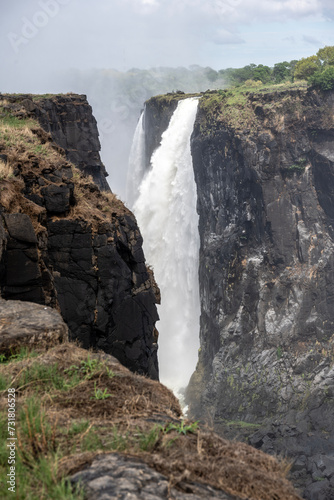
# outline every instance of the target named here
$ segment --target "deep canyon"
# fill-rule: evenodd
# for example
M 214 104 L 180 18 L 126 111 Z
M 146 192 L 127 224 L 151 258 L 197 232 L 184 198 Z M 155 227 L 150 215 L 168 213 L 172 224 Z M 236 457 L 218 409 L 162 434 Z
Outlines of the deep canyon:
M 334 441 L 333 258 L 333 206 L 334 180 L 333 117 L 334 93 L 302 88 L 292 88 L 279 91 L 270 89 L 239 94 L 228 90 L 200 94 L 198 110 L 191 138 L 191 151 L 196 184 L 200 239 L 199 278 L 201 307 L 199 360 L 186 392 L 190 416 L 213 422 L 217 430 L 225 435 L 246 440 L 254 446 L 270 453 L 281 454 L 292 459 L 292 479 L 307 499 L 332 498 L 334 483 Z M 146 137 L 146 166 L 159 143 L 179 102 L 189 96 L 181 94 L 154 97 L 147 102 L 143 121 Z
M 210 423 L 223 436 L 243 440 L 269 454 L 280 454 L 292 461 L 291 480 L 306 500 L 331 500 L 334 489 L 334 244 L 333 240 L 334 206 L 334 92 L 319 92 L 312 89 L 292 87 L 279 90 L 267 89 L 244 93 L 230 90 L 209 91 L 194 95 L 175 93 L 148 99 L 142 119 L 143 140 L 141 177 L 145 177 L 180 101 L 195 97 L 198 101 L 189 141 L 196 192 L 191 193 L 198 216 L 199 247 L 198 276 L 200 305 L 198 326 L 191 322 L 185 347 L 185 356 L 199 340 L 198 360 L 185 393 L 189 417 Z M 85 96 L 70 95 L 36 98 L 32 96 L 0 96 L 0 107 L 20 120 L 38 120 L 27 142 L 47 156 L 42 162 L 34 149 L 27 152 L 10 146 L 5 137 L 1 143 L 0 157 L 3 163 L 15 163 L 13 178 L 2 181 L 5 188 L 1 191 L 0 256 L 1 298 L 28 301 L 59 309 L 68 326 L 70 335 L 85 347 L 99 348 L 114 356 L 132 371 L 158 379 L 157 339 L 159 327 L 157 306 L 164 298 L 144 257 L 142 232 L 145 240 L 145 228 L 138 225 L 135 216 L 110 191 L 99 155 L 99 142 L 95 119 Z M 175 247 L 183 249 L 191 239 L 180 235 L 173 242 Z M 181 274 L 177 271 L 172 284 L 177 287 Z M 182 315 L 182 300 L 176 304 Z

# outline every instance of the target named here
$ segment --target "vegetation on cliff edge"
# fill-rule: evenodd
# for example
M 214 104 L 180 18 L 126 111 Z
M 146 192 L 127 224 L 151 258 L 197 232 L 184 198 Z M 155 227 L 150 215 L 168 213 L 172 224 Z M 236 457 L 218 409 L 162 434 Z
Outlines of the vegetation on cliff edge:
M 2 478 L 6 477 L 8 454 L 6 439 L 8 435 L 7 423 L 8 387 L 15 389 L 17 417 L 15 432 L 17 438 L 16 451 L 16 499 L 79 499 L 85 496 L 81 489 L 72 490 L 68 477 L 91 463 L 98 454 L 115 451 L 139 458 L 173 481 L 173 487 L 184 481 L 195 481 L 213 486 L 241 498 L 270 500 L 274 497 L 283 500 L 296 500 L 300 499 L 285 477 L 289 468 L 286 461 L 280 461 L 244 444 L 225 440 L 195 422 L 184 421 L 177 399 L 169 390 L 158 382 L 131 373 L 113 358 L 103 353 L 88 352 L 69 342 L 46 351 L 30 354 L 26 351 L 8 359 L 2 356 L 0 366 L 0 411 L 1 427 L 0 468 Z M 5 480 L 0 483 L 1 498 L 13 498 Z
M 64 150 L 52 141 L 51 136 L 41 128 L 38 122 L 30 116 L 23 103 L 25 97 L 11 100 L 9 96 L 0 96 L 0 178 L 2 182 L 0 194 L 0 202 L 2 206 L 8 213 L 24 211 L 31 217 L 35 230 L 41 229 L 40 222 L 45 209 L 39 204 L 33 201 L 39 199 L 42 189 L 54 184 L 60 186 L 74 182 L 74 190 L 69 209 L 62 217 L 81 218 L 91 221 L 93 227 L 110 219 L 114 214 L 123 215 L 129 213 L 123 203 L 112 193 L 101 193 L 90 176 L 85 175 L 66 159 Z M 25 189 L 25 181 L 28 181 L 29 189 Z

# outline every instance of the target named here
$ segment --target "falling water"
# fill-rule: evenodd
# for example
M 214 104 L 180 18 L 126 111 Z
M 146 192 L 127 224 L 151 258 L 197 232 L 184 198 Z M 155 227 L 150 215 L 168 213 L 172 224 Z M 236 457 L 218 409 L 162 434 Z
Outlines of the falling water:
M 199 235 L 198 230 L 198 215 L 196 211 L 197 192 L 194 177 L 190 147 L 190 139 L 197 111 L 198 100 L 194 98 L 179 101 L 168 128 L 162 136 L 161 144 L 151 157 L 151 169 L 144 175 L 139 188 L 139 195 L 133 208 L 144 239 L 144 250 L 147 262 L 153 266 L 156 280 L 161 289 L 162 303 L 159 309 L 160 320 L 157 326 L 160 333 L 159 340 L 159 356 L 160 378 L 163 383 L 176 390 L 186 385 L 196 365 L 199 342 L 199 316 L 200 312 L 198 274 Z M 133 150 L 144 151 L 138 144 L 133 146 Z M 137 166 L 133 172 L 143 171 L 141 166 Z M 138 162 L 142 161 L 141 153 L 138 154 Z
M 139 187 L 145 172 L 145 142 L 144 119 L 144 110 L 141 115 L 136 128 L 130 153 L 129 160 L 129 165 L 127 178 L 126 197 L 127 204 L 132 208 L 139 195 Z

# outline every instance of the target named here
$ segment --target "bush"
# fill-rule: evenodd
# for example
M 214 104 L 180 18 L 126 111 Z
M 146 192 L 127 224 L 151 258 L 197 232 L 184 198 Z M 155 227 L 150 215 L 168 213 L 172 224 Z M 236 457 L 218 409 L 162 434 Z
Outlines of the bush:
M 312 86 L 316 88 L 318 88 L 322 90 L 330 90 L 334 89 L 334 66 L 328 66 L 325 70 L 316 72 L 308 79 L 308 83 Z
M 259 87 L 263 85 L 263 82 L 259 80 L 256 81 L 251 79 L 249 79 L 245 81 L 244 84 L 245 87 L 255 87 L 253 88 Z
M 302 79 L 306 80 L 319 70 L 321 65 L 319 60 L 316 55 L 305 58 L 303 58 L 297 62 L 294 72 L 294 79 L 297 80 Z

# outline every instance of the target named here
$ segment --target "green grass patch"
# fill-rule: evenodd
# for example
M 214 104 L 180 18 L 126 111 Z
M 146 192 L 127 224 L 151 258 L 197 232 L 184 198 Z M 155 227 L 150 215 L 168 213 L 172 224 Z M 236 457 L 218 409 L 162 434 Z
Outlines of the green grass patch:
M 281 92 L 298 89 L 307 89 L 307 82 L 296 82 L 294 83 L 286 82 L 279 84 L 264 84 L 260 82 L 246 81 L 245 84 L 215 91 L 211 91 L 203 93 L 199 105 L 202 112 L 201 133 L 205 135 L 212 133 L 219 125 L 220 121 L 235 129 L 247 129 L 254 133 L 256 132 L 258 119 L 254 111 L 254 104 L 249 96 L 259 96 L 270 93 Z M 263 104 L 263 109 L 268 110 L 275 108 L 275 101 Z M 291 98 L 287 94 L 287 104 L 290 105 Z
M 0 355 L 0 364 L 6 364 L 17 361 L 22 361 L 20 360 L 34 358 L 38 356 L 38 352 L 29 348 L 25 346 L 20 348 L 17 352 L 9 355 L 1 354 Z
M 80 362 L 80 365 L 73 365 L 65 371 L 70 375 L 77 373 L 81 374 L 88 379 L 98 371 L 103 370 L 106 368 L 105 364 L 100 361 L 95 359 L 91 359 L 89 355 L 88 355 L 87 359 Z M 109 376 L 113 376 L 114 374 L 109 368 L 107 372 Z
M 103 391 L 101 388 L 98 388 L 95 380 L 94 385 L 94 396 L 91 397 L 91 399 L 102 400 L 104 400 L 112 396 L 112 395 L 107 392 L 107 388 L 106 387 Z
M 38 363 L 34 363 L 23 370 L 20 376 L 14 384 L 14 387 L 21 390 L 28 386 L 33 387 L 36 392 L 43 392 L 53 390 L 51 389 L 66 391 L 74 387 L 80 383 L 81 379 L 79 373 L 75 372 L 70 375 L 63 373 L 58 369 L 58 364 L 47 365 Z
M 53 94 L 47 93 L 45 94 L 40 94 L 32 95 L 31 97 L 33 101 L 37 102 L 44 99 L 51 99 L 55 97 L 57 95 L 64 95 L 62 94 Z
M 12 128 L 19 129 L 26 127 L 31 128 L 35 127 L 39 127 L 39 126 L 38 122 L 32 119 L 26 119 L 20 118 L 11 114 L 11 113 L 0 106 L 0 124 L 6 127 Z M 2 134 L 1 133 L 0 138 L 2 138 Z
M 4 480 L 0 482 L 0 497 L 5 499 L 9 498 L 34 500 L 37 498 L 43 500 L 51 499 L 56 500 L 80 500 L 84 498 L 82 491 L 73 492 L 70 484 L 66 479 L 57 477 L 58 460 L 63 456 L 56 439 L 57 425 L 49 423 L 39 397 L 33 396 L 26 399 L 25 403 L 17 413 L 16 427 L 15 466 L 15 493 L 8 490 L 9 484 Z M 8 459 L 9 455 L 7 444 L 8 433 L 6 416 L 2 416 L 0 420 L 0 469 L 1 477 L 6 478 L 9 470 Z

